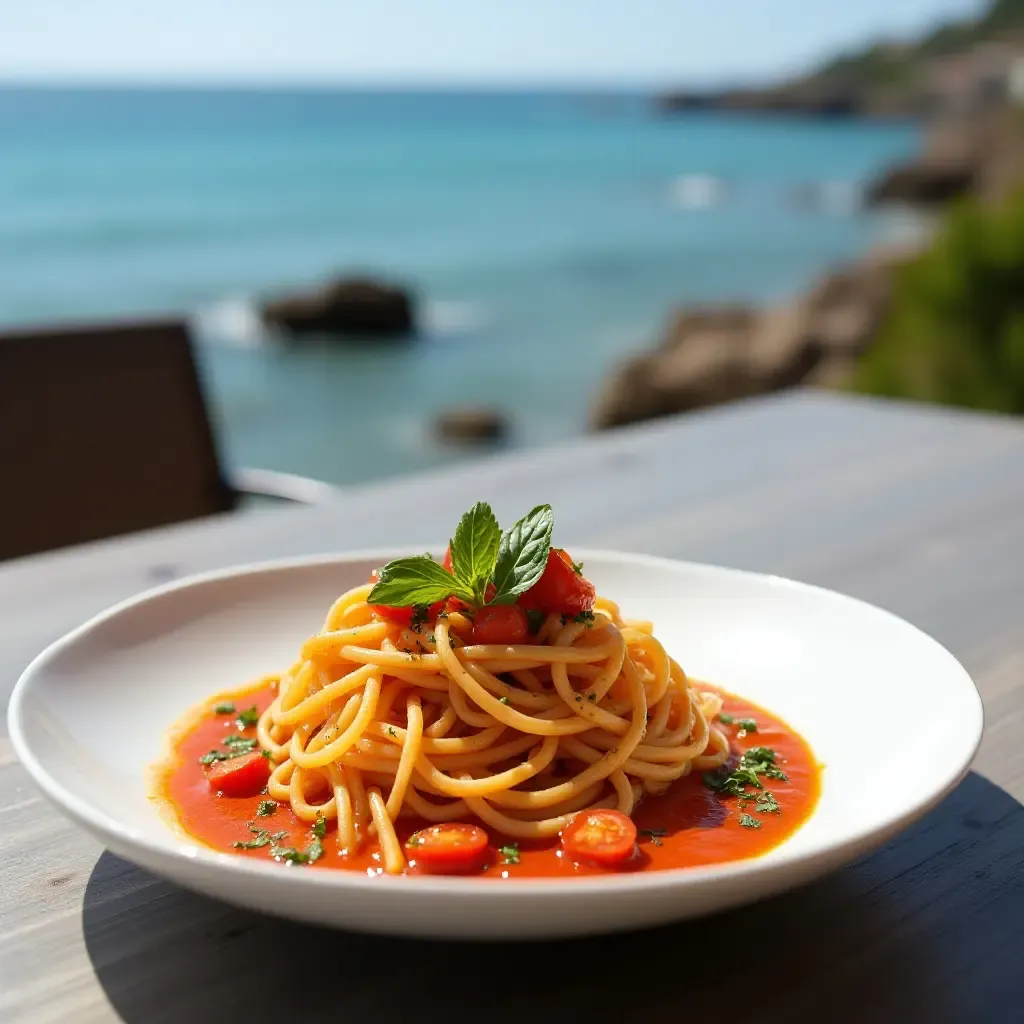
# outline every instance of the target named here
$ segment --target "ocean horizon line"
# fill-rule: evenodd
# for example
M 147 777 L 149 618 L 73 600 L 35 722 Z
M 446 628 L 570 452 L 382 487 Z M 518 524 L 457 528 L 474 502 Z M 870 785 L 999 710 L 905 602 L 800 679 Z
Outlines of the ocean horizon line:
M 646 98 L 677 91 L 713 92 L 767 85 L 766 79 L 684 82 L 677 79 L 653 81 L 432 79 L 282 78 L 155 77 L 49 76 L 5 76 L 0 72 L 0 92 L 164 92 L 199 93 L 204 92 L 256 94 L 270 92 L 378 94 L 475 95 L 549 95 L 590 98 L 613 97 Z

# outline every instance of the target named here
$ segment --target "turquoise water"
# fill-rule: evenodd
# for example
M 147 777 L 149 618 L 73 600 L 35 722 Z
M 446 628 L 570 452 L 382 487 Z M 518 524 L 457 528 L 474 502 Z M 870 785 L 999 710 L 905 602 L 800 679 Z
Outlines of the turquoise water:
M 295 471 L 345 483 L 460 458 L 430 439 L 431 416 L 448 403 L 470 401 L 497 404 L 513 417 L 513 446 L 539 444 L 585 431 L 588 406 L 607 368 L 636 347 L 653 343 L 671 307 L 682 302 L 782 297 L 806 285 L 817 273 L 901 229 L 901 223 L 859 212 L 856 190 L 874 171 L 913 150 L 919 136 L 914 126 L 696 116 L 659 120 L 643 96 L 593 97 L 560 94 L 428 94 L 333 92 L 0 90 L 0 325 L 179 310 L 193 318 L 226 458 L 229 462 Z M 348 270 L 365 270 L 413 283 L 423 301 L 424 331 L 410 346 L 378 348 L 285 347 L 261 333 L 252 314 L 253 297 Z

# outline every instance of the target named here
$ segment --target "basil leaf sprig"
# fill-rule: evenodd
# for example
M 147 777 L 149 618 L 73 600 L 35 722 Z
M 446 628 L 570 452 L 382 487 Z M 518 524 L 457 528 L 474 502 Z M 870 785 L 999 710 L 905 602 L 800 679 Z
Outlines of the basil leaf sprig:
M 503 533 L 490 506 L 479 501 L 461 519 L 450 543 L 451 571 L 438 564 L 428 555 L 401 558 L 386 564 L 369 595 L 368 603 L 397 607 L 429 605 L 453 596 L 477 608 L 485 603 L 510 604 L 539 580 L 545 569 L 551 547 L 553 516 L 550 505 L 539 505 Z

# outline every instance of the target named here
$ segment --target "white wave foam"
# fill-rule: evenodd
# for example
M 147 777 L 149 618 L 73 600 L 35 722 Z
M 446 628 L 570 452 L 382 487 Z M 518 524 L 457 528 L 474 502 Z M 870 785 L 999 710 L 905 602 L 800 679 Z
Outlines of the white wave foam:
M 791 204 L 801 209 L 833 215 L 846 215 L 857 212 L 862 207 L 863 191 L 862 186 L 854 181 L 832 180 L 805 183 L 794 186 L 789 190 L 788 199 Z
M 699 174 L 677 176 L 669 185 L 669 202 L 676 207 L 686 209 L 703 209 L 718 205 L 724 197 L 728 187 L 724 180 L 711 175 Z
M 436 337 L 451 337 L 473 332 L 487 325 L 489 318 L 486 311 L 480 304 L 464 301 L 430 300 L 425 303 L 422 315 L 422 324 L 425 334 Z
M 197 310 L 193 319 L 198 334 L 211 341 L 243 348 L 255 348 L 273 343 L 276 335 L 265 327 L 254 304 L 247 298 L 238 296 L 226 298 Z M 468 334 L 489 323 L 489 319 L 483 307 L 476 303 L 455 301 L 426 301 L 422 314 L 422 332 L 430 338 L 445 338 Z
M 245 348 L 256 348 L 268 343 L 269 337 L 256 308 L 249 299 L 242 297 L 229 297 L 197 310 L 195 317 L 196 328 L 201 335 L 215 341 Z

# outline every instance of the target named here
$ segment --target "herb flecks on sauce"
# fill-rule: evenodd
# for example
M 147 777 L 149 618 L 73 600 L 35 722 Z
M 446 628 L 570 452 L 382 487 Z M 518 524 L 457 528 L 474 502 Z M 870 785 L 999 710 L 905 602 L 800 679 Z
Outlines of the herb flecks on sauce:
M 661 829 L 639 829 L 638 834 L 642 837 L 649 839 L 654 846 L 662 846 L 661 839 L 668 835 L 667 830 Z
M 739 824 L 749 828 L 759 828 L 762 824 L 746 810 L 752 803 L 757 814 L 771 813 L 781 814 L 782 810 L 775 796 L 765 788 L 762 778 L 788 781 L 788 777 L 777 764 L 777 755 L 773 749 L 765 747 L 756 747 L 745 751 L 732 771 L 725 766 L 702 775 L 706 785 L 724 797 L 735 797 L 741 810 Z
M 222 739 L 222 746 L 227 749 L 217 750 L 211 750 L 199 758 L 200 763 L 206 765 L 243 756 L 256 750 L 258 746 L 257 738 L 243 737 L 233 733 Z
M 520 855 L 518 843 L 512 843 L 498 848 L 498 852 L 502 858 L 501 864 L 512 865 L 520 864 Z
M 256 705 L 252 705 L 251 707 L 242 711 L 235 720 L 239 728 L 244 729 L 257 725 L 260 716 Z

